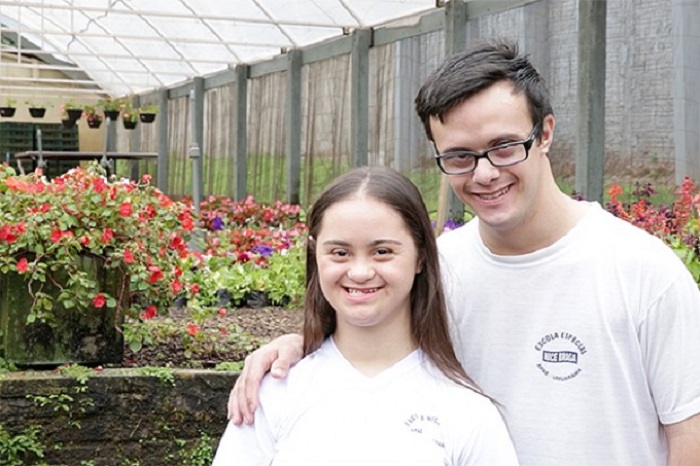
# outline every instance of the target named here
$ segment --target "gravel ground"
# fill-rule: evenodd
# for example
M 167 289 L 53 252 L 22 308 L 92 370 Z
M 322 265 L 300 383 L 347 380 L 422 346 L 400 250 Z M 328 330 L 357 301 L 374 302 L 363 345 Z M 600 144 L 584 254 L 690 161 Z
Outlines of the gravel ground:
M 203 323 L 199 324 L 197 334 L 192 336 L 187 333 L 187 326 L 194 323 L 183 310 L 172 310 L 169 316 L 158 317 L 148 322 L 149 333 L 154 337 L 154 344 L 146 345 L 136 353 L 126 350 L 123 366 L 213 367 L 222 362 L 242 361 L 248 353 L 267 341 L 283 334 L 301 331 L 303 322 L 303 309 L 264 308 L 239 308 L 227 310 L 225 314 L 207 318 Z

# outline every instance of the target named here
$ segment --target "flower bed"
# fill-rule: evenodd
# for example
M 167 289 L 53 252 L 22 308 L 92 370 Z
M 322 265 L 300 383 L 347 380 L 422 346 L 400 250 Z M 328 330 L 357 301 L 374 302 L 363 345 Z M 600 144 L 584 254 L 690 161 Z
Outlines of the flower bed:
M 622 187 L 614 183 L 608 192 L 610 199 L 606 204 L 606 208 L 617 216 L 639 227 L 660 238 L 673 249 L 689 269 L 696 281 L 700 285 L 700 193 L 697 186 L 690 178 L 686 177 L 681 185 L 675 191 L 675 199 L 671 205 L 658 204 L 654 205 L 649 200 L 656 192 L 650 184 L 643 186 L 637 186 L 632 195 L 637 199 L 633 202 L 623 202 L 618 199 L 623 193 Z

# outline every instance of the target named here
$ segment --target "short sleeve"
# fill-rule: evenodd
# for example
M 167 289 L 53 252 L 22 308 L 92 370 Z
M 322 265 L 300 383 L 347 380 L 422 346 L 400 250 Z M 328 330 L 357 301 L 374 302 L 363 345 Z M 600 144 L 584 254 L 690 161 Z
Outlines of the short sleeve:
M 469 412 L 462 416 L 463 428 L 453 428 L 451 435 L 457 447 L 451 466 L 473 466 L 486 465 L 515 466 L 519 465 L 514 445 L 502 416 L 491 402 L 485 398 L 477 405 L 473 405 Z
M 230 421 L 219 443 L 212 466 L 269 466 L 274 458 L 275 441 L 263 409 L 259 408 L 256 412 L 254 424 L 237 426 Z
M 700 412 L 700 343 L 700 291 L 689 273 L 681 273 L 666 291 L 653 303 L 640 327 L 639 336 L 649 385 L 656 407 L 659 419 L 662 424 L 670 424 L 682 421 Z

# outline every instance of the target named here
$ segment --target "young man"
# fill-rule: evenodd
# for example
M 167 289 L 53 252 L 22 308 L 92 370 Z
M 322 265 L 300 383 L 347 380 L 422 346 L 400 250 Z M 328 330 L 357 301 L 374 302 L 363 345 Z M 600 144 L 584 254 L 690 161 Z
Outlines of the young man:
M 512 44 L 490 43 L 447 59 L 422 87 L 416 100 L 416 108 L 435 147 L 438 164 L 458 197 L 474 211 L 476 218 L 461 228 L 442 235 L 438 240 L 451 314 L 456 352 L 465 369 L 482 389 L 498 403 L 512 435 L 521 464 L 537 466 L 582 465 L 700 465 L 700 291 L 684 265 L 661 241 L 604 211 L 598 204 L 576 201 L 558 190 L 548 157 L 554 134 L 555 121 L 543 79 Z M 260 375 L 274 364 L 273 375 L 281 376 L 301 352 L 300 343 L 291 335 L 257 351 L 246 363 L 246 369 L 233 391 L 230 409 L 233 420 L 251 422 Z

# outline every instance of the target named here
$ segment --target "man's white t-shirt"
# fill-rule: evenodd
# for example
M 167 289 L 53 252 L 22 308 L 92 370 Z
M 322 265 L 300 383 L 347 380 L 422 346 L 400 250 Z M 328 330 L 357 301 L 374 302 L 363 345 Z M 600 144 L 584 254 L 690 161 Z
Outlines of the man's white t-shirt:
M 513 438 L 521 464 L 528 466 L 594 465 L 637 466 L 666 465 L 666 447 L 662 424 L 677 423 L 700 412 L 700 292 L 688 271 L 675 254 L 658 239 L 605 211 L 597 204 L 590 204 L 589 212 L 575 228 L 552 246 L 521 256 L 494 256 L 484 245 L 478 232 L 478 219 L 438 238 L 457 354 L 466 371 L 484 391 L 498 403 Z
M 260 390 L 260 408 L 256 411 L 254 425 L 237 427 L 230 422 L 219 444 L 213 466 L 320 466 L 349 465 L 366 466 L 445 466 L 490 465 L 509 466 L 518 465 L 513 445 L 501 416 L 488 398 L 448 380 L 420 351 L 415 351 L 393 366 L 374 377 L 368 377 L 360 373 L 344 358 L 331 339 L 327 339 L 320 348 L 291 369 L 287 378 L 279 380 L 266 376 Z

